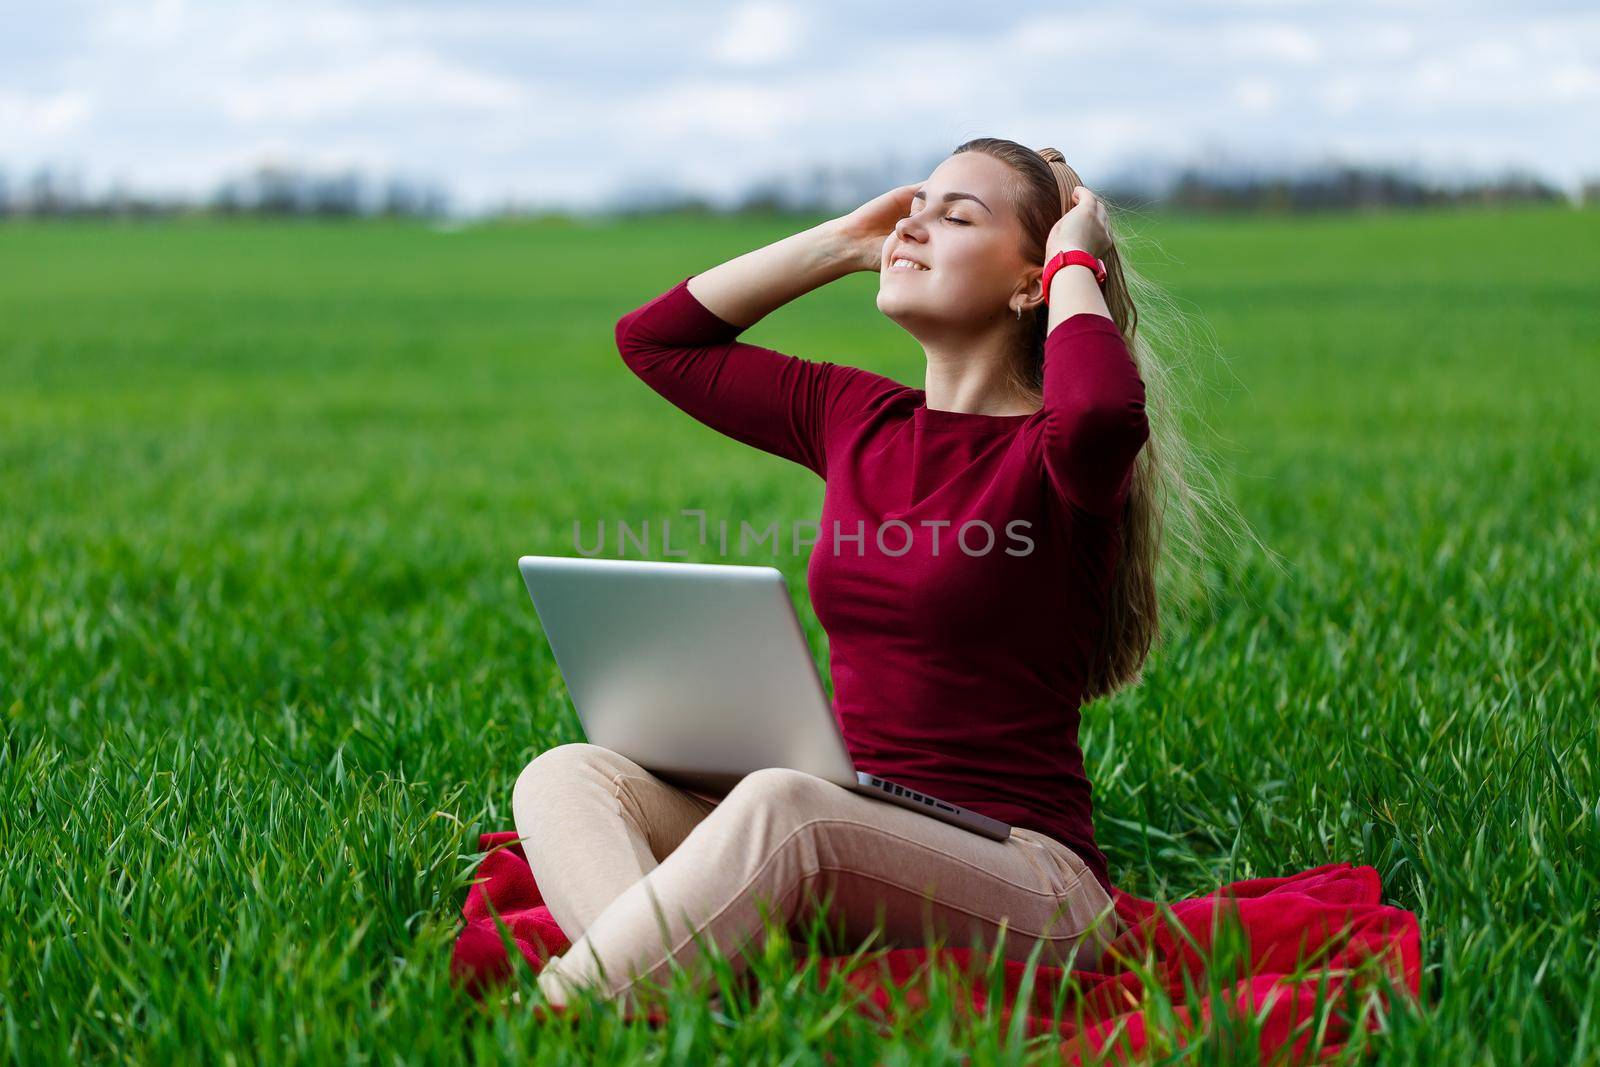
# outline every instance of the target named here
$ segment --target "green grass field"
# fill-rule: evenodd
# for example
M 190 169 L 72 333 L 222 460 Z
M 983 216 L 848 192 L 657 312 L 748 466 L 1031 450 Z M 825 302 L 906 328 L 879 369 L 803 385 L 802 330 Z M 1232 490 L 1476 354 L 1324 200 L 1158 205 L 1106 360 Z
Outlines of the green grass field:
M 514 565 L 520 553 L 573 554 L 573 521 L 670 519 L 685 507 L 735 521 L 813 519 L 824 487 L 809 471 L 719 437 L 655 397 L 615 356 L 616 317 L 690 273 L 802 227 L 803 222 L 659 221 L 638 224 L 507 226 L 444 232 L 406 225 L 14 224 L 0 227 L 0 711 L 0 1042 L 14 1063 L 89 1058 L 168 1063 L 301 1059 L 370 1063 L 473 1057 L 701 1062 L 1050 1062 L 1050 1047 L 932 1011 L 885 1039 L 824 995 L 779 986 L 754 1012 L 728 1014 L 685 996 L 665 1033 L 595 1014 L 571 1031 L 539 1027 L 521 1002 L 472 1007 L 447 981 L 448 953 L 480 831 L 510 828 L 511 783 L 528 758 L 579 731 Z M 1396 1015 L 1378 1043 L 1386 1063 L 1600 1063 L 1600 464 L 1600 212 L 1555 209 L 1289 220 L 1128 219 L 1127 254 L 1182 301 L 1227 359 L 1200 362 L 1194 432 L 1225 464 L 1224 486 L 1283 569 L 1250 550 L 1217 561 L 1213 609 L 1173 625 L 1142 686 L 1086 707 L 1082 740 L 1096 792 L 1098 835 L 1119 885 L 1148 897 L 1190 896 L 1226 881 L 1345 860 L 1376 866 L 1392 902 L 1417 911 L 1424 931 L 1426 1013 Z M 745 338 L 921 382 L 921 349 L 873 308 L 876 275 L 856 275 L 779 311 Z M 804 557 L 778 559 L 803 605 Z M 819 659 L 824 637 L 802 608 Z

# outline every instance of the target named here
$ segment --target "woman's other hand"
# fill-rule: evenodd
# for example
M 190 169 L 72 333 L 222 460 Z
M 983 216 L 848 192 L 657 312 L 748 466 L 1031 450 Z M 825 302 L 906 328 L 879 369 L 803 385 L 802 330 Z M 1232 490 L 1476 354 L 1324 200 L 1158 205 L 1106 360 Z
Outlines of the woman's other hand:
M 836 220 L 834 224 L 843 243 L 842 255 L 852 264 L 852 270 L 880 272 L 886 245 L 899 221 L 912 213 L 912 194 L 921 183 L 917 182 L 891 189 Z
M 1045 257 L 1046 264 L 1057 252 L 1075 249 L 1086 251 L 1103 260 L 1112 248 L 1107 212 L 1103 201 L 1086 186 L 1080 185 L 1072 192 L 1072 205 L 1068 212 L 1057 221 L 1047 239 Z

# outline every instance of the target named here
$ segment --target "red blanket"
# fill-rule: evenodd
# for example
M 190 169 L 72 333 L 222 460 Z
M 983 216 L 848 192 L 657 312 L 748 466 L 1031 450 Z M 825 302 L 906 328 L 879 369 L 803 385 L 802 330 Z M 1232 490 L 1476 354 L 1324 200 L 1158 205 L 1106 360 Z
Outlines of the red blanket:
M 1115 908 L 1128 927 L 1112 948 L 1131 969 L 1111 974 L 1037 966 L 1029 1000 L 1018 1003 L 1025 967 L 1018 963 L 1004 963 L 1003 1023 L 1020 1009 L 1029 1034 L 1058 1031 L 1069 1063 L 1086 1054 L 1138 1055 L 1149 1047 L 1180 1045 L 1211 1026 L 1213 1011 L 1237 1021 L 1247 1012 L 1258 1020 L 1262 1060 L 1283 1053 L 1294 1061 L 1335 1056 L 1353 1036 L 1344 1015 L 1366 1020 L 1365 1030 L 1376 1029 L 1393 1006 L 1386 992 L 1393 987 L 1415 1002 L 1420 992 L 1419 927 L 1414 913 L 1380 903 L 1381 883 L 1374 868 L 1337 862 L 1284 877 L 1236 881 L 1205 895 L 1161 905 L 1114 890 Z M 466 923 L 455 945 L 451 971 L 476 993 L 510 973 L 514 964 L 495 924 L 497 914 L 520 953 L 536 971 L 547 956 L 564 952 L 570 943 L 541 902 L 541 896 L 514 832 L 481 835 L 483 857 L 463 909 Z M 950 963 L 969 979 L 975 1011 L 988 1004 L 987 961 L 965 948 L 892 948 L 845 976 L 862 993 L 861 1010 L 883 1014 L 891 1006 L 890 984 L 902 990 L 902 1002 L 916 1007 L 930 964 Z M 1170 1032 L 1155 1034 L 1145 1007 L 1149 990 L 1134 969 L 1149 962 L 1173 1009 Z M 1243 932 L 1246 949 L 1235 956 L 1235 974 L 1208 976 L 1213 944 L 1231 929 Z M 819 960 L 822 979 L 847 958 Z M 1198 999 L 1198 1021 L 1185 1004 Z M 665 1016 L 652 1008 L 649 1017 L 658 1022 Z

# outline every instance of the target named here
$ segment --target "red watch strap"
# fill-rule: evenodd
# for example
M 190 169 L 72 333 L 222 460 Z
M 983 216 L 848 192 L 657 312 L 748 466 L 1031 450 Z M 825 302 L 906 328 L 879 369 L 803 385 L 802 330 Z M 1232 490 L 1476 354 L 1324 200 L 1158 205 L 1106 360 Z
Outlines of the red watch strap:
M 1041 278 L 1044 294 L 1044 302 L 1048 306 L 1050 285 L 1055 273 L 1062 268 L 1069 265 L 1084 265 L 1094 272 L 1097 284 L 1104 286 L 1107 276 L 1107 271 L 1102 261 L 1085 251 L 1078 249 L 1057 252 L 1045 266 Z

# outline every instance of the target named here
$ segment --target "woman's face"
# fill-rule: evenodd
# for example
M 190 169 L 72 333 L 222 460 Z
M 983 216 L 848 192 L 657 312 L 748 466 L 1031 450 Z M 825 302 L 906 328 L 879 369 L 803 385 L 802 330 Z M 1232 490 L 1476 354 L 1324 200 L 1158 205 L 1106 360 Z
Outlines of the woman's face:
M 964 152 L 945 159 L 919 188 L 910 206 L 911 214 L 896 225 L 883 244 L 877 305 L 880 311 L 918 336 L 946 324 L 980 328 L 997 317 L 1014 317 L 1010 302 L 1027 267 L 1020 250 L 1022 224 L 1012 208 L 1007 190 L 1012 177 L 1008 165 L 982 152 Z M 925 270 L 895 262 L 908 257 Z

